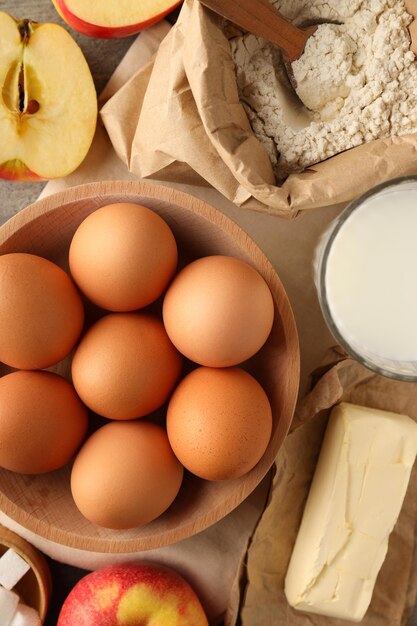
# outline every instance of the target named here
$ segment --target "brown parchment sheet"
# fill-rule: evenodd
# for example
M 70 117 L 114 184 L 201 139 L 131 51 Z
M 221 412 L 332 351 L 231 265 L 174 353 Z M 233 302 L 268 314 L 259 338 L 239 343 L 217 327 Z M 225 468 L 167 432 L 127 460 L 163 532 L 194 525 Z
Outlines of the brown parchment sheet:
M 393 380 L 374 374 L 343 353 L 340 348 L 336 348 L 327 355 L 327 363 L 316 373 L 319 378 L 313 389 L 301 403 L 296 413 L 293 429 L 276 459 L 276 470 L 269 502 L 251 540 L 246 557 L 242 560 L 240 575 L 231 598 L 226 625 L 258 626 L 352 626 L 353 622 L 295 611 L 288 605 L 284 593 L 284 579 L 314 472 L 331 407 L 341 401 L 387 410 L 408 415 L 417 421 L 417 385 Z M 417 515 L 417 463 L 412 473 L 409 486 L 399 519 L 390 538 L 388 553 L 378 577 L 371 604 L 361 624 L 365 626 L 406 626 L 415 604 L 417 592 L 417 562 L 416 539 Z
M 239 206 L 286 217 L 295 217 L 300 211 L 349 201 L 376 184 L 394 177 L 415 173 L 417 169 L 417 134 L 378 140 L 359 146 L 311 167 L 299 174 L 290 175 L 281 187 L 277 186 L 268 155 L 253 133 L 238 95 L 234 66 L 228 40 L 224 33 L 223 21 L 195 0 L 185 0 L 179 19 L 162 44 L 152 65 L 140 71 L 102 108 L 101 115 L 116 152 L 134 175 L 162 180 L 211 185 Z M 405 0 L 409 12 L 417 17 L 417 0 Z M 411 36 L 417 36 L 417 27 L 414 21 L 410 28 Z M 417 49 L 414 41 L 411 48 Z

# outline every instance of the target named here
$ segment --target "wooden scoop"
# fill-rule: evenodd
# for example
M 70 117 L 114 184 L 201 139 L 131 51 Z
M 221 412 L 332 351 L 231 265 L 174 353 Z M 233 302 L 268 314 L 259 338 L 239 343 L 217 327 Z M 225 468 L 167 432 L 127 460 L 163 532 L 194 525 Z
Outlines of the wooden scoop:
M 290 64 L 298 59 L 303 53 L 307 41 L 316 31 L 318 25 L 310 26 L 304 29 L 298 28 L 289 22 L 266 0 L 200 0 L 201 3 L 220 15 L 247 31 L 262 37 L 279 47 L 283 53 L 286 62 Z

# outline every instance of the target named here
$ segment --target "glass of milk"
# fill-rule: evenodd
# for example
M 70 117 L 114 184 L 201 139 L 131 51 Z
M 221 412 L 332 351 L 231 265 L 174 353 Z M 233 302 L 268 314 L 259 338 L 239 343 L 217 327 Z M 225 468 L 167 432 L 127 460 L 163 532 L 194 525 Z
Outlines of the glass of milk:
M 316 280 L 321 308 L 325 319 L 335 339 L 354 358 L 370 369 L 386 376 L 406 381 L 417 381 L 417 176 L 394 179 L 372 189 L 348 206 L 325 234 L 317 253 Z

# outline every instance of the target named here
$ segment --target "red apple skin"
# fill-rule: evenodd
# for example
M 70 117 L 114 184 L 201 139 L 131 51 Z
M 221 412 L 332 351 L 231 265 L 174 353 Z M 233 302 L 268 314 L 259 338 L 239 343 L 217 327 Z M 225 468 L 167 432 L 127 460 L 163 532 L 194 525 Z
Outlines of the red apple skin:
M 25 182 L 34 182 L 44 180 L 44 178 L 36 173 L 32 171 L 19 159 L 8 161 L 0 164 L 0 178 L 12 181 Z
M 63 605 L 56 626 L 145 626 L 149 625 L 160 626 L 209 626 L 203 609 L 195 593 L 187 582 L 172 569 L 156 564 L 122 564 L 107 567 L 91 573 L 80 580 L 69 594 Z
M 173 4 L 165 11 L 143 22 L 119 27 L 107 27 L 89 23 L 81 19 L 69 10 L 64 0 L 53 0 L 54 5 L 63 19 L 75 30 L 85 35 L 96 38 L 108 39 L 128 37 L 141 31 L 147 28 L 161 20 L 169 13 L 181 4 L 182 0 L 173 0 Z

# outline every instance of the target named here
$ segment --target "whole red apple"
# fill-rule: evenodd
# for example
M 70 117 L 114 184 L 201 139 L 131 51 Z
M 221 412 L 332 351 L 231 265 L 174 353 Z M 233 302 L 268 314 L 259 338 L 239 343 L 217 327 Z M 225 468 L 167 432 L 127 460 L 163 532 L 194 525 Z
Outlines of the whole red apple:
M 57 626 L 208 626 L 208 622 L 198 597 L 188 583 L 177 573 L 171 569 L 155 564 L 121 564 L 107 567 L 91 573 L 80 580 L 70 593 L 64 603 L 59 616 Z

